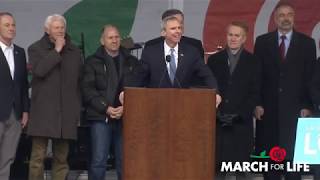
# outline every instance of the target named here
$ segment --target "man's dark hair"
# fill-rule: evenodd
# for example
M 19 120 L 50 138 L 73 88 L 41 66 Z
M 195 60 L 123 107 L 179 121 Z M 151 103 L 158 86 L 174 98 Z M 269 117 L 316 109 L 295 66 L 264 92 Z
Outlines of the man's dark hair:
M 293 4 L 286 0 L 282 0 L 276 5 L 275 10 L 276 12 L 279 8 L 284 7 L 291 7 L 289 8 L 295 9 L 295 6 L 294 8 Z
M 168 17 L 171 16 L 173 16 L 179 14 L 183 17 L 184 17 L 184 16 L 183 12 L 177 9 L 169 9 L 165 11 L 162 15 L 162 20 L 163 20 Z
M 246 22 L 242 21 L 233 21 L 229 24 L 228 29 L 230 25 L 231 26 L 235 26 L 239 27 L 243 29 L 246 35 L 248 32 L 248 26 Z
M 2 16 L 6 16 L 5 15 L 13 17 L 13 15 L 11 13 L 7 12 L 0 12 L 0 19 Z

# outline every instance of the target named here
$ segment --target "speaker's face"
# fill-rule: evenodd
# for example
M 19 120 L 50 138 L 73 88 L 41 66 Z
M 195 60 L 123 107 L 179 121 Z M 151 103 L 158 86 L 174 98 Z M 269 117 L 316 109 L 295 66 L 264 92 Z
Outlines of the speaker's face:
M 176 19 L 171 19 L 173 20 L 168 20 L 165 24 L 165 26 L 163 30 L 163 34 L 167 43 L 169 46 L 173 46 L 172 48 L 180 41 L 182 34 L 182 26 L 180 22 Z

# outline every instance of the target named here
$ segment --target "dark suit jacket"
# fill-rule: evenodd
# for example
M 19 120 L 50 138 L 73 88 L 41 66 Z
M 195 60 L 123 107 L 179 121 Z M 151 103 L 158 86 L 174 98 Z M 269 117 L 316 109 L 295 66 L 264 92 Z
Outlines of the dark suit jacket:
M 218 162 L 225 161 L 248 161 L 253 148 L 253 124 L 252 113 L 256 104 L 259 90 L 258 76 L 259 70 L 258 61 L 252 54 L 245 50 L 242 50 L 239 60 L 232 74 L 230 74 L 227 50 L 223 50 L 210 56 L 207 64 L 212 71 L 217 80 L 222 101 L 217 110 L 221 113 L 232 114 L 238 114 L 240 117 L 233 124 L 233 128 L 222 127 L 217 119 L 217 135 L 216 156 Z
M 171 84 L 167 70 L 166 62 L 164 52 L 164 44 L 162 40 L 162 43 L 158 43 L 145 47 L 142 53 L 141 60 L 142 68 L 139 74 L 140 84 L 139 86 L 143 86 L 153 88 L 159 88 L 157 87 L 166 88 L 189 88 L 191 85 L 193 77 L 197 77 L 203 80 L 207 88 L 217 88 L 216 80 L 213 75 L 205 64 L 201 59 L 197 51 L 194 47 L 187 44 L 179 43 L 178 59 L 178 63 L 174 85 Z
M 19 120 L 21 118 L 22 112 L 29 112 L 28 85 L 27 75 L 26 62 L 26 58 L 24 49 L 14 45 L 14 60 L 15 66 L 14 75 L 14 79 L 11 78 L 9 66 L 3 52 L 0 47 L 0 121 L 3 121 L 9 118 L 12 108 L 14 108 L 16 116 Z
M 316 58 L 316 50 L 315 41 L 311 38 L 299 32 L 293 31 L 285 62 L 281 62 L 280 57 L 277 31 L 275 31 L 259 36 L 256 40 L 254 51 L 255 55 L 261 60 L 261 88 L 260 103 L 264 108 L 264 115 L 262 121 L 257 121 L 257 148 L 261 150 L 268 150 L 274 146 L 278 145 L 286 149 L 288 159 L 292 158 L 295 139 L 295 135 L 297 123 L 297 119 L 302 108 L 312 108 L 311 100 L 308 89 L 311 80 Z
M 320 70 L 320 57 L 319 57 L 316 62 L 316 64 L 314 68 L 314 75 L 313 73 L 312 83 L 310 85 L 310 92 L 314 106 L 315 106 L 316 114 L 317 117 L 319 117 L 320 113 Z
M 200 40 L 193 38 L 185 36 L 182 36 L 180 42 L 180 44 L 184 44 L 184 43 L 194 46 L 199 52 L 201 57 L 204 58 L 204 50 L 202 44 L 202 42 Z M 164 38 L 165 37 L 160 36 L 160 37 L 150 40 L 145 43 L 144 47 L 148 47 L 148 46 L 163 42 Z

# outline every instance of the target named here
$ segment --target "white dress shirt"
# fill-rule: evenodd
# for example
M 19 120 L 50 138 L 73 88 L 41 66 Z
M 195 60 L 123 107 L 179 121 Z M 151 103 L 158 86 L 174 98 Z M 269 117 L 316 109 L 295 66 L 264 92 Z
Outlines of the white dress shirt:
M 15 67 L 14 60 L 14 54 L 13 56 L 14 47 L 12 43 L 9 47 L 0 41 L 0 46 L 4 54 L 6 59 L 9 66 L 10 72 L 12 79 L 14 79 L 14 71 Z
M 280 46 L 282 39 L 280 37 L 283 35 L 287 36 L 286 37 L 285 41 L 284 39 L 285 47 L 285 56 L 286 56 L 290 43 L 292 36 L 293 31 L 291 29 L 291 31 L 285 34 L 281 34 L 278 30 L 278 45 Z
M 171 56 L 171 49 L 174 49 L 174 59 L 177 69 L 178 67 L 178 44 L 173 48 L 169 47 L 164 40 L 164 50 L 165 60 L 167 55 L 168 57 L 168 55 Z M 170 72 L 170 66 L 169 62 L 165 61 L 166 63 L 168 72 Z

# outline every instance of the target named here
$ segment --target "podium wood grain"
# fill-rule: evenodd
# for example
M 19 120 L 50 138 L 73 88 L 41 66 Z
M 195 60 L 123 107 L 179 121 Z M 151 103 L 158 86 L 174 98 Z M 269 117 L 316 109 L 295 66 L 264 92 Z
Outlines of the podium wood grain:
M 215 147 L 215 93 L 213 90 L 199 89 L 159 89 L 137 88 L 127 88 L 125 92 L 123 137 L 124 141 L 123 154 L 123 180 L 213 180 L 215 165 L 214 151 Z

